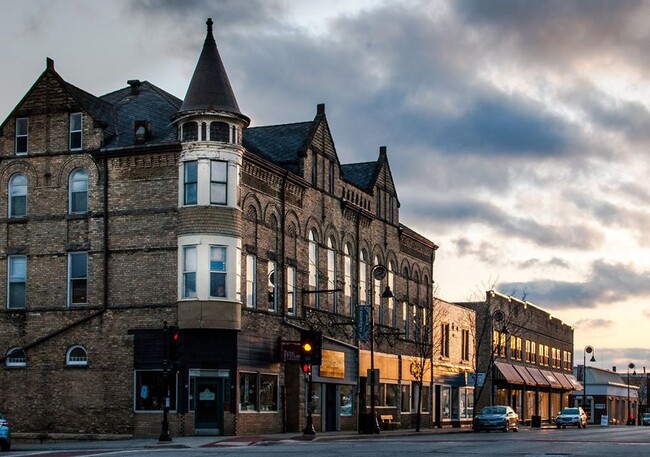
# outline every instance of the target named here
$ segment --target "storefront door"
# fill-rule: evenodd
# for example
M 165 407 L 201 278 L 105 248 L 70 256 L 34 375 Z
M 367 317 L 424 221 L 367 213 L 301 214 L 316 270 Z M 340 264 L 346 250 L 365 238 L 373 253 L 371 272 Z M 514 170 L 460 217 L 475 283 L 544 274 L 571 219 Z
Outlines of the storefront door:
M 199 377 L 195 378 L 195 429 L 197 434 L 208 434 L 219 435 L 223 434 L 224 413 L 223 412 L 224 383 L 223 379 L 217 378 L 203 378 Z
M 338 403 L 337 386 L 336 384 L 326 384 L 326 398 L 325 402 L 326 422 L 326 431 L 338 431 L 338 418 L 339 412 L 337 407 Z

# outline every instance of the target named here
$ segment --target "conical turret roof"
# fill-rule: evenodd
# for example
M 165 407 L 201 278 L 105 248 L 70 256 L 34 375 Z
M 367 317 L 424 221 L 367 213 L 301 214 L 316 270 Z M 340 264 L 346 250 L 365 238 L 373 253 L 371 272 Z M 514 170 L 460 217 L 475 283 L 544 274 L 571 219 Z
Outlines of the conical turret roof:
M 207 33 L 201 53 L 187 92 L 179 112 L 187 111 L 206 110 L 224 111 L 235 114 L 247 120 L 249 119 L 241 113 L 216 45 L 212 30 L 213 21 L 209 18 L 207 22 Z

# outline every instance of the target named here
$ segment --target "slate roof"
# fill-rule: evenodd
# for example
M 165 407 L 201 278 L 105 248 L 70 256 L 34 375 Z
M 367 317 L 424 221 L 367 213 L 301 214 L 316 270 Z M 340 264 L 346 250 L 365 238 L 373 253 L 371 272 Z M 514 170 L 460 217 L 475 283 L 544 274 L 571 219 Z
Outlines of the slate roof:
M 179 111 L 210 110 L 223 111 L 236 114 L 248 120 L 241 112 L 238 105 L 216 45 L 212 32 L 212 19 L 207 19 L 207 33 L 201 53 L 187 92 L 181 107 Z
M 300 155 L 305 152 L 309 145 L 312 135 L 312 131 L 315 126 L 313 121 L 297 123 L 248 128 L 243 131 L 243 144 L 245 148 L 251 152 L 255 153 L 275 162 L 282 163 L 290 162 L 298 160 Z
M 373 187 L 376 176 L 378 162 L 363 162 L 361 163 L 357 163 L 341 165 L 341 169 L 343 174 L 343 179 L 366 191 L 371 192 Z
M 106 133 L 111 134 L 115 132 L 115 119 L 113 106 L 109 103 L 65 81 L 57 75 L 70 94 L 83 108 L 87 112 L 93 117 L 93 119 L 102 121 L 106 126 Z
M 131 146 L 135 145 L 134 130 L 134 121 L 139 120 L 151 122 L 151 138 L 146 144 L 164 144 L 177 142 L 177 130 L 170 120 L 171 116 L 177 112 L 182 102 L 176 97 L 148 82 L 140 82 L 136 94 L 133 94 L 131 86 L 113 92 L 100 97 L 104 101 L 110 103 L 114 110 L 116 119 L 114 136 L 108 139 L 105 148 L 118 148 Z

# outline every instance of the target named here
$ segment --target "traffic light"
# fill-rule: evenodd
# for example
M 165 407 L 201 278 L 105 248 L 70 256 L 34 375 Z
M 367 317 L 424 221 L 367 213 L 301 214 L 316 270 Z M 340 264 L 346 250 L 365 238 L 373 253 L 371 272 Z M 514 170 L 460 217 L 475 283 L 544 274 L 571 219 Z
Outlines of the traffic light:
M 182 368 L 183 362 L 183 338 L 181 332 L 179 328 L 175 326 L 170 326 L 168 330 L 168 345 L 169 365 L 172 370 L 176 371 Z
M 311 365 L 307 363 L 303 363 L 305 364 L 301 364 L 301 371 L 306 374 L 309 374 L 311 369 Z
M 300 347 L 301 363 L 304 373 L 304 365 L 320 365 L 322 358 L 322 335 L 320 331 L 302 330 L 301 335 Z

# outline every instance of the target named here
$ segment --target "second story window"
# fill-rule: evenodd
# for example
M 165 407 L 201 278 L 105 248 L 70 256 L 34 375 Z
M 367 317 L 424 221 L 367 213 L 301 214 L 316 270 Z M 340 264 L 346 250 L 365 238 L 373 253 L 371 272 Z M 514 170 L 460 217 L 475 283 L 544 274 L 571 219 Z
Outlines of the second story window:
M 15 309 L 22 309 L 26 307 L 26 256 L 15 255 L 17 256 L 8 256 L 8 296 L 7 300 L 8 308 Z
M 226 254 L 227 250 L 225 246 L 210 246 L 210 296 L 222 298 L 227 296 L 226 293 Z
M 88 176 L 86 171 L 82 169 L 77 169 L 72 172 L 69 179 L 69 214 L 77 214 L 86 213 L 88 209 L 87 197 L 88 187 Z
M 27 178 L 21 174 L 17 174 L 12 176 L 9 182 L 9 217 L 23 217 L 27 215 L 27 195 L 28 191 Z
M 227 162 L 213 160 L 211 163 L 211 173 L 210 194 L 211 204 L 218 204 L 223 205 L 227 204 L 227 189 L 228 185 L 227 172 L 228 166 Z
M 286 301 L 287 305 L 287 313 L 290 315 L 296 315 L 296 301 L 297 297 L 296 280 L 296 268 L 292 266 L 287 266 L 286 272 L 287 290 L 286 289 L 287 297 Z
M 450 354 L 450 346 L 449 348 L 450 340 L 450 323 L 441 323 L 441 331 L 440 352 L 442 357 L 448 358 Z
M 197 262 L 197 250 L 196 246 L 185 246 L 183 249 L 183 287 L 182 298 L 196 298 L 197 294 L 196 284 Z
M 336 247 L 334 239 L 330 237 L 328 240 L 327 261 L 328 281 L 328 289 L 332 292 L 327 292 L 332 298 L 332 312 L 338 312 L 337 292 L 335 290 L 337 286 L 336 251 Z
M 24 154 L 28 153 L 28 134 L 29 118 L 17 118 L 15 126 L 15 152 L 17 155 Z
M 82 113 L 71 113 L 69 121 L 69 150 L 81 150 L 82 148 L 83 117 Z
M 353 296 L 352 292 L 353 288 L 352 272 L 352 268 L 351 249 L 350 245 L 346 244 L 344 252 L 344 294 L 346 305 L 350 307 L 350 315 L 354 315 Z
M 315 308 L 319 308 L 318 285 L 319 280 L 318 269 L 318 237 L 314 230 L 309 231 L 309 241 L 308 254 L 309 266 L 308 264 L 309 279 L 308 283 L 310 289 L 315 293 L 309 294 L 313 296 L 312 302 Z
M 229 141 L 229 124 L 222 122 L 210 122 L 210 141 L 214 141 L 227 142 Z
M 461 360 L 466 361 L 470 361 L 470 331 L 466 329 L 462 329 L 461 336 L 462 336 L 461 341 Z
M 69 254 L 68 283 L 68 301 L 69 305 L 87 304 L 88 300 L 87 296 L 88 282 L 88 256 L 87 252 L 77 252 Z
M 276 262 L 270 259 L 267 264 L 267 274 L 268 282 L 267 286 L 268 290 L 268 311 L 275 312 L 277 311 L 278 298 L 277 293 L 277 281 L 278 279 L 276 269 Z
M 251 308 L 255 308 L 256 304 L 256 256 L 251 254 L 247 254 L 246 259 L 246 307 Z
M 184 163 L 184 194 L 183 199 L 184 205 L 193 205 L 197 204 L 198 184 L 198 161 L 189 161 Z

